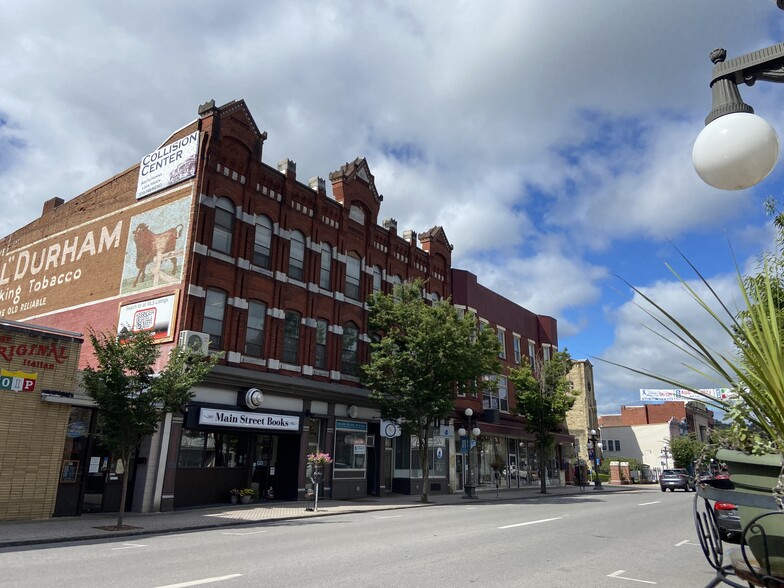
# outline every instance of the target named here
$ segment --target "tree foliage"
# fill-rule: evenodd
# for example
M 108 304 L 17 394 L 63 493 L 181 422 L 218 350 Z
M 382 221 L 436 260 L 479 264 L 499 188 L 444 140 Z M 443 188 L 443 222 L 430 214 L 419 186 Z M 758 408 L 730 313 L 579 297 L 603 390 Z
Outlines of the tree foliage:
M 88 366 L 83 372 L 82 386 L 96 402 L 99 422 L 98 435 L 103 444 L 122 459 L 123 466 L 127 467 L 132 453 L 142 440 L 156 432 L 159 424 L 166 414 L 177 410 L 192 397 L 191 388 L 201 382 L 219 358 L 218 354 L 206 357 L 188 348 L 174 347 L 164 369 L 156 373 L 154 367 L 161 351 L 148 332 L 125 333 L 120 337 L 111 333 L 98 333 L 91 331 L 89 335 L 97 363 L 96 367 Z M 123 474 L 121 499 L 117 527 L 122 528 L 128 476 Z
M 372 351 L 369 364 L 362 368 L 362 383 L 371 390 L 371 398 L 377 402 L 384 419 L 400 420 L 403 433 L 415 436 L 418 442 L 423 473 L 422 502 L 427 502 L 429 483 L 429 443 L 436 420 L 447 418 L 454 409 L 454 402 L 457 392 L 475 394 L 496 384 L 494 376 L 500 373 L 499 343 L 492 329 L 478 329 L 476 317 L 471 313 L 462 313 L 448 301 L 437 301 L 431 304 L 423 298 L 424 283 L 420 280 L 395 286 L 393 294 L 374 293 L 369 300 L 369 332 L 377 337 L 371 345 Z
M 541 488 L 541 493 L 546 493 L 545 458 L 553 447 L 555 430 L 564 423 L 568 411 L 573 407 L 577 394 L 572 388 L 567 376 L 572 366 L 572 360 L 567 350 L 555 352 L 550 360 L 545 361 L 538 357 L 533 370 L 529 364 L 511 370 L 509 377 L 516 387 L 517 413 L 526 418 L 526 429 L 535 436 L 540 455 L 539 461 Z
M 694 433 L 677 437 L 672 437 L 667 443 L 670 449 L 670 452 L 673 459 L 674 467 L 679 468 L 685 468 L 694 474 L 694 465 L 702 455 L 705 445 L 704 443 L 696 439 Z

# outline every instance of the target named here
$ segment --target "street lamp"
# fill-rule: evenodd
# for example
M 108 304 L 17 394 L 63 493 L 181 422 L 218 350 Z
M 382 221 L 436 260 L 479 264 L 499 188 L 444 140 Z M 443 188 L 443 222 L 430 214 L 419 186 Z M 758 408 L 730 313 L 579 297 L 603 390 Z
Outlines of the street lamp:
M 465 418 L 465 427 L 458 428 L 458 433 L 460 437 L 468 437 L 467 453 L 468 455 L 468 477 L 467 481 L 464 485 L 465 493 L 462 498 L 467 499 L 477 499 L 475 489 L 473 465 L 471 457 L 472 453 L 471 450 L 472 438 L 477 439 L 482 431 L 476 426 L 476 420 L 473 416 L 473 410 L 467 407 L 464 412 Z
M 752 107 L 742 101 L 738 87 L 742 82 L 751 87 L 757 80 L 784 83 L 784 42 L 726 61 L 725 49 L 717 49 L 709 54 L 714 65 L 711 78 L 712 108 L 705 120 L 706 125 L 695 141 L 692 156 L 695 169 L 699 176 L 710 185 L 723 190 L 738 190 L 748 188 L 760 182 L 771 173 L 779 157 L 779 143 L 776 133 L 769 123 L 755 114 Z M 784 0 L 777 0 L 778 7 L 784 11 Z
M 600 454 L 602 447 L 601 442 L 597 441 L 597 432 L 595 429 L 591 429 L 590 434 L 590 438 L 588 441 L 588 457 L 593 460 L 593 468 L 595 477 L 594 484 L 594 490 L 603 490 L 603 489 L 599 475 L 598 468 L 601 462 L 601 458 Z
M 665 469 L 669 469 L 669 458 L 671 454 L 669 448 L 665 446 L 666 447 L 663 447 L 660 454 L 660 458 L 664 460 L 662 463 Z

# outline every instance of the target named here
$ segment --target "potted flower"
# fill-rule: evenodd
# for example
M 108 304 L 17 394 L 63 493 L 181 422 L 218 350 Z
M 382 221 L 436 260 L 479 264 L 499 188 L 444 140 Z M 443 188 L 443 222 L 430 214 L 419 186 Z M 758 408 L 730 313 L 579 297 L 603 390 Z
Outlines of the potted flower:
M 240 494 L 240 489 L 236 488 L 233 488 L 229 491 L 230 495 L 230 500 L 232 504 L 237 504 Z
M 242 504 L 246 504 L 250 503 L 255 496 L 256 492 L 253 488 L 243 488 L 239 490 L 239 502 Z
M 333 462 L 333 460 L 328 453 L 318 451 L 307 455 L 307 459 L 308 463 L 317 466 L 322 467 Z
M 714 398 L 687 384 L 666 376 L 624 366 L 632 371 L 698 394 L 706 398 L 707 403 L 726 411 L 732 423 L 732 438 L 738 441 L 733 450 L 723 448 L 716 453 L 716 460 L 728 464 L 731 481 L 737 491 L 768 494 L 772 493 L 780 497 L 784 494 L 784 275 L 784 260 L 767 254 L 762 261 L 760 273 L 749 278 L 737 275 L 739 310 L 734 312 L 722 301 L 704 277 L 690 264 L 710 293 L 713 300 L 705 300 L 671 268 L 691 297 L 726 335 L 735 350 L 734 356 L 712 349 L 675 317 L 637 288 L 631 288 L 655 309 L 647 313 L 668 332 L 661 336 L 686 353 L 697 365 L 687 365 L 697 374 L 708 377 L 734 391 L 731 398 Z M 765 517 L 764 522 L 768 553 L 784 555 L 784 516 Z M 739 511 L 744 528 L 755 516 L 768 511 L 743 507 Z M 749 545 L 758 560 L 763 557 L 762 544 L 756 544 L 757 535 L 750 538 Z

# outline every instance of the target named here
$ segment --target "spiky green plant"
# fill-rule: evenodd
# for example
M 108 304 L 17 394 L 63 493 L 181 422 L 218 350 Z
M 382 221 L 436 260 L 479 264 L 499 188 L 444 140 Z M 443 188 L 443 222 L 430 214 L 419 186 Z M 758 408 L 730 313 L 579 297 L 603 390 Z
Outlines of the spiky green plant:
M 611 362 L 609 363 L 705 397 L 708 403 L 728 412 L 735 425 L 741 427 L 744 419 L 766 435 L 779 452 L 784 451 L 784 351 L 782 337 L 783 322 L 774 293 L 781 287 L 780 278 L 767 259 L 763 260 L 760 273 L 753 279 L 745 280 L 736 266 L 740 307 L 733 313 L 706 279 L 689 260 L 683 257 L 710 293 L 707 301 L 669 265 L 666 265 L 692 298 L 727 336 L 735 350 L 734 354 L 711 349 L 680 320 L 639 289 L 628 284 L 653 310 L 640 306 L 664 331 L 650 330 L 685 353 L 693 362 L 683 364 L 700 376 L 732 389 L 738 396 L 733 400 L 725 400 L 706 395 L 689 384 L 667 376 Z M 717 304 L 709 304 L 712 298 Z

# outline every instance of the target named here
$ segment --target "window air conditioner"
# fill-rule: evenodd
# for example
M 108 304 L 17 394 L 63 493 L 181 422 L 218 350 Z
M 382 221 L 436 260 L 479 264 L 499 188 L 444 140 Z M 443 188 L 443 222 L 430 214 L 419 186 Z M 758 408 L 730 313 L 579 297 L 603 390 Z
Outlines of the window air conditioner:
M 208 353 L 209 345 L 209 334 L 190 330 L 184 330 L 179 332 L 179 347 L 188 347 L 205 355 Z

